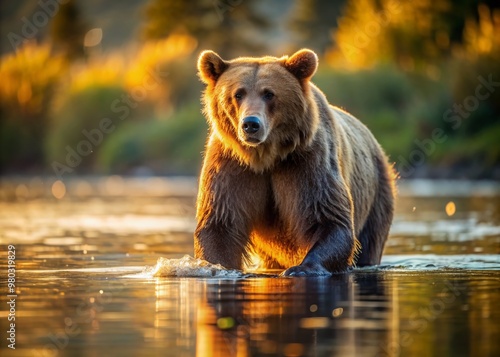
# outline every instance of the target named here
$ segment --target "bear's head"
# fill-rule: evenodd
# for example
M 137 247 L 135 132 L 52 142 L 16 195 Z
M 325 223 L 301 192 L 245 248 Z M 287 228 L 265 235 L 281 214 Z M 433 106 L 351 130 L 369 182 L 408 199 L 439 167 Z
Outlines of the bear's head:
M 277 162 L 285 158 L 298 147 L 310 145 L 318 126 L 319 120 L 318 111 L 310 81 L 317 69 L 318 61 L 316 54 L 304 48 L 292 55 L 279 58 L 273 57 L 250 58 L 244 57 L 231 60 L 224 60 L 213 51 L 202 51 L 198 61 L 199 77 L 207 85 L 204 95 L 204 112 L 214 133 L 220 140 L 225 151 L 255 171 L 260 172 L 270 168 Z

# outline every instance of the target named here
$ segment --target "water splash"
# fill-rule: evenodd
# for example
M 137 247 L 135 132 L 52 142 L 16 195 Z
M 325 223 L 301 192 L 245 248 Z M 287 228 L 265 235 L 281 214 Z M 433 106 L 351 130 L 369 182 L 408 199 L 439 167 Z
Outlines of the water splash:
M 169 259 L 160 257 L 157 262 L 156 266 L 151 271 L 151 275 L 154 277 L 180 277 L 227 278 L 231 279 L 238 278 L 244 278 L 254 275 L 242 272 L 244 271 L 227 269 L 219 264 L 212 264 L 204 260 L 194 258 L 188 255 L 186 255 L 179 259 Z

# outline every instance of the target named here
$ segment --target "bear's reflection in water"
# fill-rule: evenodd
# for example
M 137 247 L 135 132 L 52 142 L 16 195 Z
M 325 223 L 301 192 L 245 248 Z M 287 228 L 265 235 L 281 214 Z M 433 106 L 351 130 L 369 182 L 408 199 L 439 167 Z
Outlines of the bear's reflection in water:
M 197 303 L 196 321 L 196 355 L 209 356 L 285 355 L 286 356 L 329 355 L 340 352 L 343 356 L 356 355 L 385 355 L 384 346 L 390 346 L 398 327 L 391 324 L 392 317 L 391 304 L 379 276 L 372 274 L 341 274 L 330 277 L 310 279 L 306 278 L 286 279 L 282 278 L 203 281 L 205 293 Z

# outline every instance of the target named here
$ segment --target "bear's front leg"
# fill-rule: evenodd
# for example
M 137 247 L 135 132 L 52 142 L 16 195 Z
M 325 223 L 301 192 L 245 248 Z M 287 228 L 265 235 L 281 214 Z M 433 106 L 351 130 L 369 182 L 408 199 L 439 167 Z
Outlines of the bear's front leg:
M 197 203 L 197 226 L 194 237 L 195 257 L 206 260 L 214 264 L 220 264 L 227 268 L 234 269 L 242 269 L 244 261 L 248 256 L 250 233 L 256 219 L 265 206 L 266 199 L 269 189 L 264 176 L 250 172 L 233 160 L 220 156 L 220 150 L 213 150 L 212 146 L 208 152 L 202 172 Z
M 215 264 L 220 264 L 226 268 L 233 269 L 241 269 L 243 260 L 245 256 L 249 238 L 249 228 L 248 216 L 242 209 L 239 199 L 244 199 L 242 192 L 241 198 L 232 187 L 221 187 L 229 184 L 232 180 L 225 180 L 215 177 L 209 177 L 210 185 L 207 187 L 200 187 L 200 195 L 198 199 L 198 208 L 197 210 L 198 222 L 194 237 L 195 257 L 209 262 Z
M 245 254 L 245 250 L 248 240 L 248 233 L 235 225 L 230 226 L 221 222 L 217 222 L 210 218 L 208 223 L 203 224 L 199 224 L 195 232 L 195 258 L 202 259 L 214 264 L 220 264 L 226 268 L 231 269 L 241 269 Z
M 335 227 L 328 224 L 317 227 L 311 240 L 315 242 L 304 258 L 300 265 L 291 267 L 286 270 L 281 274 L 284 276 L 323 276 L 330 275 L 335 272 L 344 272 L 352 265 L 355 247 L 355 241 L 351 230 L 347 227 Z
M 318 167 L 313 158 L 305 155 L 291 165 L 284 165 L 273 177 L 273 187 L 277 200 L 278 208 L 292 239 L 299 246 L 306 249 L 307 253 L 303 256 L 300 264 L 289 268 L 281 274 L 285 276 L 318 276 L 347 271 L 353 264 L 357 246 L 354 230 L 353 213 L 353 202 L 348 188 L 339 172 L 333 166 L 328 169 Z

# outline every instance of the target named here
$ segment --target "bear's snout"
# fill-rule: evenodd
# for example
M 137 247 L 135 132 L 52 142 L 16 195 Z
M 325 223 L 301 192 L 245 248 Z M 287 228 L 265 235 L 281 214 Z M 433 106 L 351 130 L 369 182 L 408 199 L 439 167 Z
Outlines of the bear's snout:
M 240 123 L 239 134 L 239 138 L 241 142 L 249 146 L 256 146 L 265 141 L 267 135 L 266 134 L 267 130 L 266 129 L 265 121 L 256 115 L 251 115 L 243 117 Z
M 259 118 L 255 116 L 248 116 L 243 119 L 242 126 L 243 131 L 247 134 L 256 134 L 261 128 L 261 122 Z

